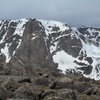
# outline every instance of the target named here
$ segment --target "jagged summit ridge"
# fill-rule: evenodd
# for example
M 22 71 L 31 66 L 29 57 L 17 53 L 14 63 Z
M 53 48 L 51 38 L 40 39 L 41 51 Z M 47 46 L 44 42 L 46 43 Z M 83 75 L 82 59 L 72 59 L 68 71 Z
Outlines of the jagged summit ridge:
M 54 21 L 48 21 L 40 19 L 23 18 L 25 19 L 11 20 L 6 20 L 0 21 L 0 61 L 5 65 L 9 66 L 13 66 L 17 68 L 19 66 L 33 67 L 38 68 L 36 67 L 42 68 L 46 68 L 59 69 L 63 71 L 61 72 L 68 73 L 66 72 L 80 73 L 87 77 L 93 78 L 98 80 L 99 78 L 100 80 L 100 28 L 91 27 L 73 28 L 72 26 L 72 28 L 68 25 L 60 22 Z

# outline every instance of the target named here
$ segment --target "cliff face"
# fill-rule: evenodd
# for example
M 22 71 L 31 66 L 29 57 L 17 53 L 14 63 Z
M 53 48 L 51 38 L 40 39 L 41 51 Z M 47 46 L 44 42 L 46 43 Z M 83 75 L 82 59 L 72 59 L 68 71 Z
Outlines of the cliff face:
M 22 67 L 31 68 L 48 68 L 56 70 L 56 69 L 60 69 L 62 72 L 67 73 L 71 72 L 76 73 L 80 73 L 87 77 L 93 78 L 98 80 L 99 78 L 100 80 L 100 29 L 98 28 L 91 27 L 73 28 L 65 24 L 59 22 L 53 21 L 49 21 L 34 19 L 20 19 L 18 20 L 5 20 L 0 22 L 0 64 L 6 68 L 14 67 L 15 68 L 24 68 Z

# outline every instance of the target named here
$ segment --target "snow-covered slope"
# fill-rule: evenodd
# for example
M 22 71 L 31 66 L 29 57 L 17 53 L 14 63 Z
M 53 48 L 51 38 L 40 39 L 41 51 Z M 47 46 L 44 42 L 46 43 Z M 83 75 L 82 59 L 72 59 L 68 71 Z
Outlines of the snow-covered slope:
M 15 40 L 17 39 L 17 36 L 20 37 L 24 36 L 23 35 L 23 33 L 25 26 L 24 27 L 25 23 L 29 20 L 25 19 L 20 19 L 22 20 L 16 20 L 2 21 L 0 23 L 0 39 L 1 37 L 0 42 L 1 46 L 3 44 L 4 45 L 2 49 L 1 47 L 1 51 L 0 55 L 4 54 L 6 57 L 6 62 L 7 64 L 10 60 L 12 58 L 10 57 L 14 55 L 17 48 L 20 46 L 21 42 L 21 38 L 19 38 L 16 42 Z M 12 54 L 10 53 L 9 49 L 13 44 L 14 40 L 16 43 L 17 44 L 16 48 L 15 47 L 13 51 Z M 13 36 L 13 40 L 10 42 L 6 42 L 11 39 L 12 39 Z M 14 30 L 14 32 L 9 31 L 11 30 Z M 13 24 L 16 24 L 14 27 Z M 8 35 L 11 34 L 10 36 Z
M 90 27 L 72 28 L 68 25 L 60 22 L 54 21 L 49 21 L 38 19 L 32 19 L 30 18 L 28 19 L 8 20 L 0 21 L 0 59 L 1 63 L 3 60 L 4 66 L 7 62 L 8 63 L 12 66 L 23 66 L 40 67 L 44 68 L 45 67 L 52 68 L 56 68 L 60 69 L 63 73 L 67 73 L 71 72 L 76 73 L 80 73 L 84 75 L 85 77 L 89 77 L 98 80 L 100 79 L 100 28 Z
M 77 33 L 79 38 L 80 38 L 82 45 L 83 50 L 85 51 L 87 56 L 92 58 L 93 62 L 91 64 L 93 68 L 92 67 L 92 71 L 90 75 L 84 75 L 91 78 L 98 79 L 96 80 L 100 79 L 100 28 L 90 27 L 85 27 L 81 28 L 77 29 L 78 28 L 73 28 L 74 32 Z

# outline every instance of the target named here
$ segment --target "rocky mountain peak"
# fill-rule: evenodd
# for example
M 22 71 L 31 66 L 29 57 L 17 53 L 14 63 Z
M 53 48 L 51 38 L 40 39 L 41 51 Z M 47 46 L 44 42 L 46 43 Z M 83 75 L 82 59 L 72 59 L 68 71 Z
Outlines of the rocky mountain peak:
M 54 21 L 48 21 L 39 19 L 25 18 L 24 19 L 12 20 L 6 20 L 0 21 L 0 62 L 3 67 L 6 68 L 10 69 L 11 74 L 13 71 L 9 68 L 14 67 L 15 69 L 24 67 L 29 68 L 48 68 L 56 70 L 57 69 L 61 70 L 64 73 L 79 73 L 85 76 L 86 77 L 92 78 L 98 80 L 100 79 L 100 28 L 90 27 L 85 27 L 75 28 L 71 27 L 68 25 L 60 22 Z

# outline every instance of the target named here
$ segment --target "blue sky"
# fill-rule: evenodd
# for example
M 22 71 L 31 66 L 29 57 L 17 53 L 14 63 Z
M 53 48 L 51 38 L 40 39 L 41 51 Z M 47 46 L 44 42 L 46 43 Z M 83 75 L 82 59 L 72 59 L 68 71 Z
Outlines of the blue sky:
M 13 19 L 26 18 L 30 17 L 31 18 L 37 18 L 49 20 L 55 20 L 63 22 L 68 24 L 72 26 L 95 26 L 99 27 L 100 25 L 100 0 L 0 0 L 0 19 Z

